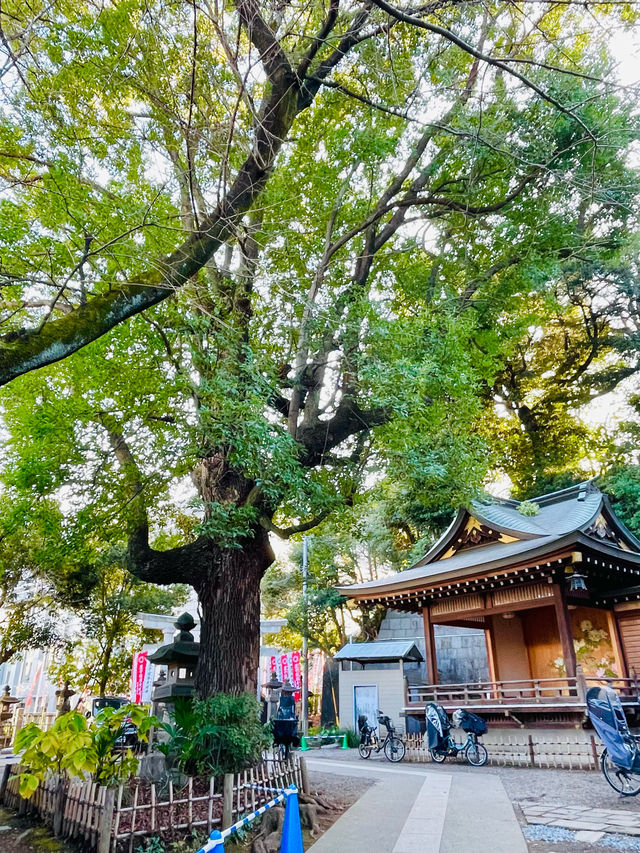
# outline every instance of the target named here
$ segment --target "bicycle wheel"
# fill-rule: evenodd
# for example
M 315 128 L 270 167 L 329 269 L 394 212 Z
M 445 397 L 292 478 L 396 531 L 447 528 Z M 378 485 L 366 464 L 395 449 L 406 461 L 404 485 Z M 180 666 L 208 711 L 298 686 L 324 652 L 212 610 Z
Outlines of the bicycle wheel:
M 603 775 L 611 787 L 623 796 L 634 796 L 640 793 L 640 773 L 627 770 L 618 766 L 609 756 L 607 749 L 605 748 L 601 756 L 601 767 Z
M 366 759 L 370 757 L 372 749 L 371 745 L 361 743 L 358 747 L 359 754 L 361 758 Z
M 394 736 L 387 739 L 384 746 L 384 753 L 387 759 L 392 762 L 399 762 L 404 758 L 406 750 L 404 742 L 398 737 Z
M 481 766 L 485 765 L 488 759 L 488 752 L 484 745 L 476 741 L 477 742 L 468 742 L 464 750 L 464 757 L 469 764 L 473 766 Z
M 447 754 L 446 752 L 442 752 L 435 748 L 431 748 L 430 752 L 432 760 L 437 763 L 442 763 L 446 760 Z

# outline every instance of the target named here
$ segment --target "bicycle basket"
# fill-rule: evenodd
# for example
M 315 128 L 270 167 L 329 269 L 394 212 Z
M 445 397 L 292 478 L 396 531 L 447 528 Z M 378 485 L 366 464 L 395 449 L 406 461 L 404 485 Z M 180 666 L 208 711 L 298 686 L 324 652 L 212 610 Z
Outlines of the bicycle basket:
M 474 734 L 480 736 L 487 733 L 488 727 L 486 721 L 477 715 L 464 709 L 458 709 L 453 713 L 452 718 L 454 725 L 460 728 L 467 733 Z

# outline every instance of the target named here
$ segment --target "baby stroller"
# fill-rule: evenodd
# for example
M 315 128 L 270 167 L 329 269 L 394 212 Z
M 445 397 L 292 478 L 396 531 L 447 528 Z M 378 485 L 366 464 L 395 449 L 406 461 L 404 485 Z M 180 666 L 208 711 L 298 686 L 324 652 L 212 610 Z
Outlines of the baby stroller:
M 602 773 L 609 784 L 623 796 L 634 796 L 640 793 L 640 738 L 631 734 L 619 697 L 615 691 L 607 687 L 595 687 L 588 690 L 586 696 L 587 712 L 594 727 L 605 746 L 600 759 Z
M 289 756 L 291 748 L 295 748 L 300 746 L 300 738 L 298 732 L 298 721 L 296 718 L 292 719 L 276 719 L 273 720 L 273 736 L 274 750 L 283 760 L 287 760 Z

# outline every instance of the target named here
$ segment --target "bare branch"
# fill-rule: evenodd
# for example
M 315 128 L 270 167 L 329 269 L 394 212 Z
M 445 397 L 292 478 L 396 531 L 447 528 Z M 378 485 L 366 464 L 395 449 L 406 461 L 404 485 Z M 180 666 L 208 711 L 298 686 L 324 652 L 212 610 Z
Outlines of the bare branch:
M 591 139 L 595 140 L 594 134 L 581 118 L 571 109 L 567 107 L 532 81 L 513 68 L 507 63 L 482 52 L 450 30 L 438 25 L 410 15 L 386 2 L 386 0 L 371 0 L 372 3 L 394 18 L 407 24 L 421 28 L 443 37 L 467 53 L 488 64 L 506 72 L 520 81 L 544 100 L 580 124 Z

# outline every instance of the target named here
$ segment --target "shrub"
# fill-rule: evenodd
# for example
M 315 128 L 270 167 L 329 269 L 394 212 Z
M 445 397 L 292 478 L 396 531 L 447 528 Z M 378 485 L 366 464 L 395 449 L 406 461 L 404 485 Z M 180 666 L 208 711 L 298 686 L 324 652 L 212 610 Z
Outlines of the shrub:
M 137 759 L 131 749 L 122 749 L 117 742 L 124 722 L 128 717 L 137 726 L 139 739 L 144 741 L 151 726 L 158 723 L 157 719 L 149 716 L 147 710 L 137 705 L 128 705 L 118 709 L 104 709 L 93 723 L 89 724 L 83 716 L 74 710 L 58 718 L 48 730 L 43 730 L 34 723 L 28 724 L 17 733 L 14 745 L 15 751 L 23 753 L 20 762 L 26 771 L 20 775 L 19 791 L 22 798 L 29 798 L 47 776 L 55 773 L 61 780 L 65 777 L 84 777 L 87 773 L 103 785 L 115 785 L 133 775 L 137 768 Z
M 360 735 L 353 730 L 347 728 L 346 732 L 347 738 L 347 746 L 350 748 L 357 748 L 360 743 Z
M 530 517 L 538 515 L 540 511 L 539 505 L 535 502 L 526 500 L 520 503 L 517 510 L 522 516 Z
M 255 697 L 247 693 L 236 697 L 220 693 L 205 700 L 176 700 L 173 724 L 162 726 L 169 735 L 168 743 L 158 745 L 158 749 L 168 757 L 170 764 L 190 775 L 203 774 L 218 776 L 228 773 L 236 773 L 260 759 L 263 751 L 271 743 L 268 727 L 262 725 L 259 718 L 260 708 Z

